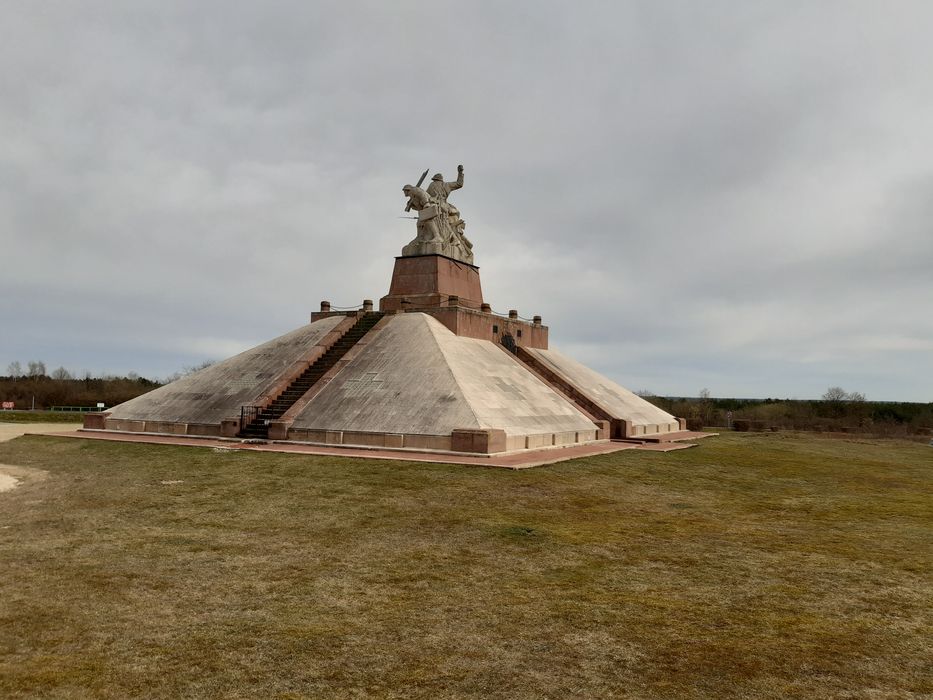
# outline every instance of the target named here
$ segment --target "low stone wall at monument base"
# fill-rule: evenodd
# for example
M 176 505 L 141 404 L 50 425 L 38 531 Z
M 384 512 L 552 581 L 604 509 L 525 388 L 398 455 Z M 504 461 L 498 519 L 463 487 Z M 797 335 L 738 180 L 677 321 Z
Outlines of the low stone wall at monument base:
M 598 429 L 509 435 L 502 429 L 472 429 L 454 430 L 448 435 L 436 435 L 292 428 L 280 423 L 272 423 L 270 427 L 270 440 L 335 446 L 489 454 L 587 444 L 604 438 Z M 224 421 L 227 425 L 117 419 L 109 418 L 107 413 L 90 413 L 85 415 L 84 429 L 179 437 L 232 438 L 239 429 L 238 421 Z
M 288 432 L 288 441 L 316 444 L 373 447 L 389 449 L 405 449 L 487 454 L 583 444 L 597 441 L 597 430 L 587 431 L 570 431 L 529 435 L 507 435 L 503 430 L 455 430 L 449 435 L 400 434 L 392 433 L 373 433 L 353 431 L 320 431 L 291 428 Z
M 85 419 L 84 428 L 89 429 L 101 429 L 122 432 L 130 432 L 180 436 L 221 437 L 221 426 L 216 424 L 182 423 L 173 423 L 161 421 L 150 421 L 104 418 L 102 428 L 96 428 L 97 421 L 91 413 Z
M 104 430 L 122 432 L 143 433 L 176 436 L 222 437 L 221 424 L 138 420 L 111 418 L 109 412 L 103 413 L 88 413 L 84 415 L 83 427 L 87 430 Z
M 623 436 L 627 438 L 635 438 L 681 431 L 686 429 L 685 425 L 685 421 L 678 419 L 671 422 L 648 424 L 634 424 L 629 421 L 619 420 L 623 427 Z

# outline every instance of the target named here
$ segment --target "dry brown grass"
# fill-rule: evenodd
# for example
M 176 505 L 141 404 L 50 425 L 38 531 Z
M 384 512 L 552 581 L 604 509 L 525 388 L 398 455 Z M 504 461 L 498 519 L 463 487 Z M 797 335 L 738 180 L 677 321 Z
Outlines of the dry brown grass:
M 778 435 L 728 435 L 704 441 L 697 449 L 661 454 L 630 451 L 523 471 L 178 448 L 29 437 L 0 445 L 0 461 L 49 472 L 0 497 L 0 695 L 7 697 L 480 698 L 929 698 L 933 694 L 932 447 L 894 441 L 834 440 Z

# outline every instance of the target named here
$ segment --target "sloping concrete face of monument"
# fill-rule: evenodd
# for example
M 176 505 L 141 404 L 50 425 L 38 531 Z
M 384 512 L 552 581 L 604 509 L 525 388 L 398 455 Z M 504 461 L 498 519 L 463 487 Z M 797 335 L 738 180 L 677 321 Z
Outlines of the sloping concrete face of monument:
M 530 364 L 556 384 L 566 386 L 569 393 L 576 395 L 586 402 L 593 413 L 603 416 L 612 424 L 614 438 L 634 438 L 679 431 L 682 424 L 675 417 L 595 371 L 553 349 L 523 348 L 522 354 L 527 353 L 530 357 Z
M 242 406 L 259 404 L 276 395 L 276 391 L 298 368 L 302 369 L 322 354 L 327 344 L 332 341 L 343 318 L 336 316 L 317 321 L 112 408 L 107 413 L 92 417 L 92 427 L 121 431 L 144 432 L 183 435 L 220 436 L 222 421 L 237 419 Z
M 426 190 L 417 185 L 404 187 L 408 208 L 419 212 L 415 238 L 396 259 L 391 285 L 377 313 L 368 299 L 357 312 L 336 312 L 324 301 L 308 325 L 102 413 L 86 415 L 86 429 L 284 441 L 390 449 L 488 454 L 583 444 L 612 438 L 627 440 L 670 435 L 681 431 L 684 423 L 580 363 L 548 347 L 549 330 L 538 316 L 527 322 L 513 309 L 506 316 L 495 314 L 483 299 L 478 267 L 473 264 L 472 243 L 464 236 L 465 222 L 447 196 L 464 185 L 462 165 L 454 182 L 437 173 Z
M 286 436 L 292 440 L 370 445 L 460 451 L 467 440 L 501 451 L 590 442 L 597 439 L 597 426 L 573 405 L 528 370 L 512 355 L 487 341 L 457 336 L 433 317 L 424 313 L 394 314 L 357 356 L 294 416 Z

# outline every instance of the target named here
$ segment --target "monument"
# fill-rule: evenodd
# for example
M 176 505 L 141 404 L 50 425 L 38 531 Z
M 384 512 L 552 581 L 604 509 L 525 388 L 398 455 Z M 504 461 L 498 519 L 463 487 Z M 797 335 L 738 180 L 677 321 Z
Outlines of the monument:
M 415 185 L 405 184 L 406 210 L 416 212 L 416 234 L 396 259 L 388 293 L 381 298 L 377 312 L 369 299 L 354 311 L 337 311 L 325 300 L 305 326 L 103 412 L 86 416 L 85 429 L 175 435 L 202 436 L 476 454 L 503 453 L 614 440 L 639 441 L 673 439 L 683 431 L 684 423 L 607 378 L 549 346 L 548 331 L 540 316 L 522 319 L 514 308 L 506 314 L 495 313 L 483 297 L 479 271 L 460 211 L 448 198 L 465 184 L 463 165 L 453 182 L 436 173 L 426 189 L 421 187 L 428 170 Z

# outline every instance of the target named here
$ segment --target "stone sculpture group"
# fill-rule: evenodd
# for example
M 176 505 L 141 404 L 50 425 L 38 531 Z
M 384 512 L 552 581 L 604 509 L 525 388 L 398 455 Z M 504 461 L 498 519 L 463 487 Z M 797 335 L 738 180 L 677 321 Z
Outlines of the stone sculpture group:
M 459 210 L 447 200 L 451 191 L 461 188 L 464 182 L 464 167 L 458 164 L 458 176 L 456 181 L 446 183 L 440 172 L 434 175 L 426 190 L 420 187 L 421 181 L 415 186 L 407 184 L 401 189 L 409 200 L 407 209 L 418 211 L 416 238 L 402 249 L 402 256 L 408 256 L 438 254 L 471 264 L 473 263 L 472 243 L 464 235 L 465 221 L 461 218 Z

